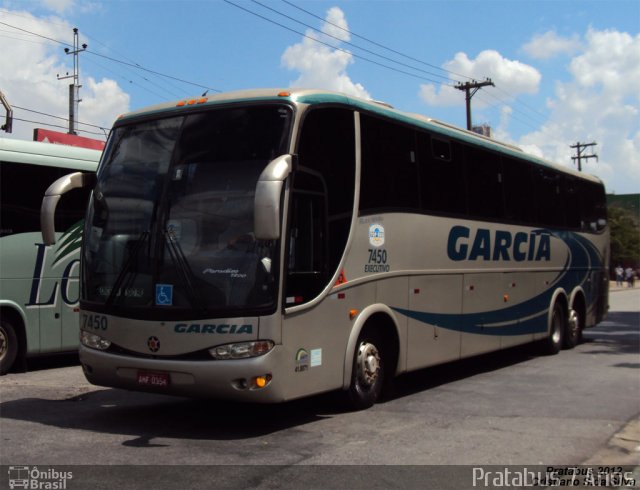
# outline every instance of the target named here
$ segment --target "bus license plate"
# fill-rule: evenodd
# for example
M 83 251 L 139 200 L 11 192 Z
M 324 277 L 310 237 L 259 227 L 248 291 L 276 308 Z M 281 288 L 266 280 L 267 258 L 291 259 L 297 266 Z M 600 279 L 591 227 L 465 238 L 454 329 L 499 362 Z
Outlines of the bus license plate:
M 153 372 L 139 371 L 137 379 L 139 385 L 154 386 L 162 387 L 164 386 L 168 386 L 170 380 L 169 373 L 163 373 Z

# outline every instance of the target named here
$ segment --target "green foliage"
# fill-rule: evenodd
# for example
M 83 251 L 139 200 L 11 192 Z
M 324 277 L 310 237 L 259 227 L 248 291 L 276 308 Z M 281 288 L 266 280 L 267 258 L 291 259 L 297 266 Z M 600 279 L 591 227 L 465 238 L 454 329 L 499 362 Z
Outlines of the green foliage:
M 611 241 L 611 267 L 613 268 L 619 265 L 637 267 L 640 263 L 640 219 L 638 215 L 628 208 L 615 205 L 608 207 L 608 218 L 610 227 Z

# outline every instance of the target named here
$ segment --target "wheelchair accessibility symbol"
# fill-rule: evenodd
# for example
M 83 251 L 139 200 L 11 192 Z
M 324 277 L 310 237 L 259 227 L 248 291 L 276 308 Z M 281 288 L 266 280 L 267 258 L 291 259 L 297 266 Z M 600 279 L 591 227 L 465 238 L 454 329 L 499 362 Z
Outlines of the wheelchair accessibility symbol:
M 168 306 L 172 305 L 173 299 L 173 285 L 165 284 L 156 284 L 156 305 L 163 306 Z

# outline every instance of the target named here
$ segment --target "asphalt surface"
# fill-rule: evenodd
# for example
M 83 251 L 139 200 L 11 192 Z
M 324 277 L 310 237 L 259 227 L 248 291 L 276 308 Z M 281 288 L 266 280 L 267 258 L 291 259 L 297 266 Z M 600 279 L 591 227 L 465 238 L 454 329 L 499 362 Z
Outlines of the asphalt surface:
M 552 357 L 533 357 L 526 348 L 480 357 L 413 373 L 399 379 L 395 396 L 365 412 L 344 412 L 331 394 L 274 406 L 245 405 L 175 398 L 94 387 L 86 382 L 74 358 L 38 361 L 29 373 L 13 373 L 0 378 L 0 488 L 6 488 L 5 470 L 11 465 L 72 470 L 75 476 L 64 488 L 457 488 L 471 488 L 471 473 L 476 465 L 513 466 L 586 464 L 609 467 L 636 468 L 636 481 L 640 481 L 640 377 L 640 290 L 612 290 L 611 313 L 605 322 L 585 333 L 585 343 Z

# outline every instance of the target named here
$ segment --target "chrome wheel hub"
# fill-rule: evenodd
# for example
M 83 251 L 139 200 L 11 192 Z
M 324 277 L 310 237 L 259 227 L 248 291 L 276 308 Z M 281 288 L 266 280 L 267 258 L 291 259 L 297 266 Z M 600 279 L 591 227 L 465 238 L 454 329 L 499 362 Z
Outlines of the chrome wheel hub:
M 577 313 L 575 310 L 571 310 L 569 315 L 568 322 L 568 328 L 571 335 L 572 336 L 573 336 L 577 335 L 579 327 L 579 318 Z
M 553 327 L 552 336 L 552 341 L 556 344 L 560 342 L 561 336 L 561 332 L 562 324 L 561 319 L 559 316 L 555 316 L 553 320 L 553 322 L 552 329 Z
M 379 374 L 380 366 L 380 355 L 375 345 L 369 343 L 363 342 L 360 346 L 358 351 L 357 362 L 358 377 L 365 385 L 370 386 L 375 382 Z
M 4 329 L 5 328 L 0 328 L 0 360 L 5 358 L 4 357 L 6 356 L 8 349 L 8 340 L 7 335 Z

